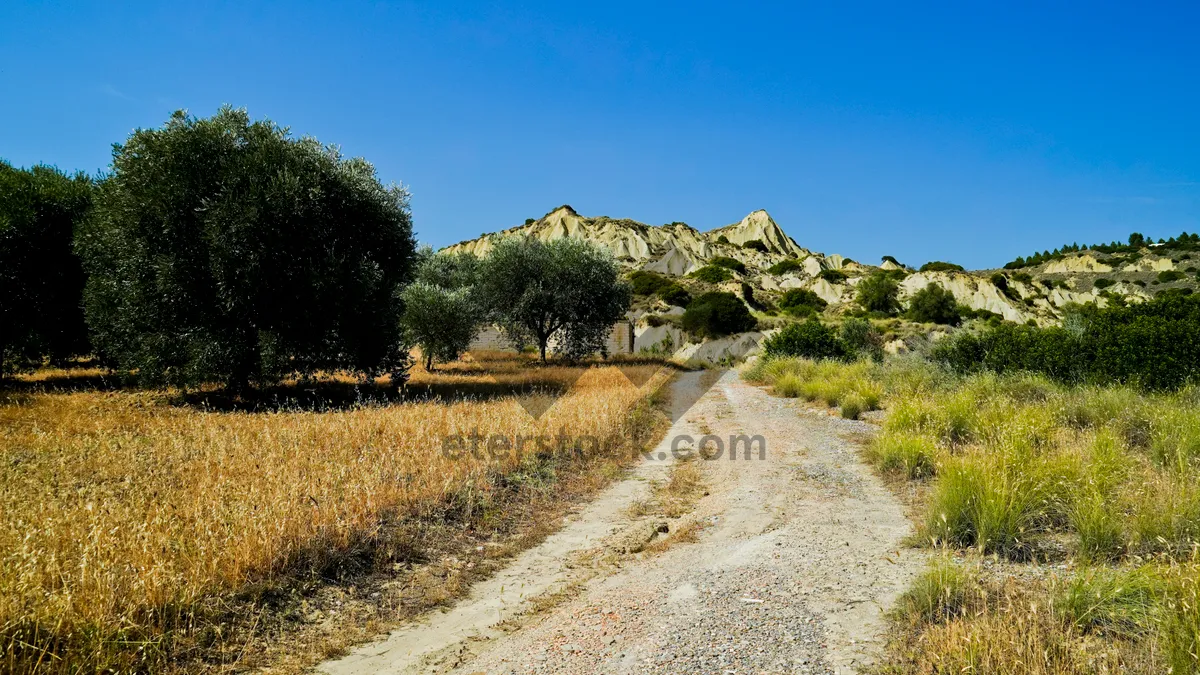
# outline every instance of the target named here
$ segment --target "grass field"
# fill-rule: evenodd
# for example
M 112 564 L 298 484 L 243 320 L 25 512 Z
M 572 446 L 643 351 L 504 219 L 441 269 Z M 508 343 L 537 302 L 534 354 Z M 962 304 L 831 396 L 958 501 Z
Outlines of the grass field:
M 778 394 L 840 405 L 848 418 L 879 404 L 886 410 L 881 429 L 867 449 L 868 459 L 907 497 L 918 517 L 918 543 L 938 551 L 936 563 L 899 604 L 889 673 L 1074 673 L 1097 672 L 1193 673 L 1200 670 L 1200 543 L 1200 388 L 1150 396 L 1128 387 L 1066 387 L 1035 376 L 951 375 L 914 356 L 885 362 L 846 364 L 788 359 L 759 363 L 743 373 L 747 379 L 772 385 Z
M 296 582 L 340 577 L 422 559 L 420 524 L 486 531 L 506 527 L 513 503 L 531 499 L 530 493 L 572 492 L 564 483 L 600 472 L 611 479 L 653 426 L 645 401 L 666 376 L 653 364 L 587 368 L 535 367 L 521 357 L 492 355 L 431 373 L 416 372 L 401 396 L 382 383 L 361 386 L 337 377 L 276 387 L 253 401 L 224 400 L 218 392 L 129 391 L 103 382 L 99 370 L 42 371 L 0 391 L 0 667 L 7 672 L 83 672 L 109 670 L 193 670 L 234 665 L 256 630 L 229 620 L 229 603 L 240 603 L 248 589 L 293 588 Z M 444 438 L 462 435 L 495 439 L 487 452 L 443 452 Z M 518 400 L 561 394 L 536 421 Z M 556 438 L 550 446 L 498 441 L 535 434 Z M 602 440 L 578 454 L 574 440 L 586 436 Z

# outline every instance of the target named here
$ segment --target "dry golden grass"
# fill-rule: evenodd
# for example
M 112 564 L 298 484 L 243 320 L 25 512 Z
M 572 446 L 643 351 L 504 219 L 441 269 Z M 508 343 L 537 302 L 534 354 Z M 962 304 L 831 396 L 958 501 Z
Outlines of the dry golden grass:
M 519 439 L 541 434 L 552 438 L 589 436 L 605 440 L 597 452 L 622 453 L 631 412 L 664 377 L 648 363 L 639 389 L 615 368 L 532 367 L 515 357 L 455 364 L 438 373 L 415 372 L 402 401 L 363 398 L 363 391 L 387 391 L 385 386 L 357 388 L 346 378 L 280 388 L 256 403 L 208 399 L 206 393 L 107 391 L 71 386 L 73 377 L 99 378 L 100 372 L 40 372 L 11 394 L 0 393 L 0 666 L 10 672 L 157 668 L 171 659 L 171 639 L 196 629 L 201 603 L 277 577 L 331 574 L 356 553 L 373 551 L 387 522 L 440 517 L 447 508 L 486 516 L 513 484 L 496 478 L 515 474 L 527 481 L 540 445 Z M 532 419 L 514 395 L 570 389 L 538 419 Z M 443 438 L 463 435 L 494 439 L 487 452 L 443 452 Z M 304 405 L 322 385 L 347 395 L 330 409 Z M 279 393 L 296 394 L 281 405 Z M 266 412 L 238 411 L 249 406 Z

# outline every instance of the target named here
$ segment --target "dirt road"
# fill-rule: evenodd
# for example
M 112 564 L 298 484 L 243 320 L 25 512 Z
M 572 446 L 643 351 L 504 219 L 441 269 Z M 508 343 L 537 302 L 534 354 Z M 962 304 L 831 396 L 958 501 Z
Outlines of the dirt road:
M 852 673 L 877 655 L 883 614 L 923 563 L 920 554 L 900 544 L 911 528 L 898 502 L 857 458 L 853 437 L 869 430 L 868 424 L 827 416 L 744 383 L 730 370 L 678 419 L 649 460 L 567 520 L 562 529 L 474 590 L 458 604 L 319 667 L 330 675 L 433 673 Z M 655 535 L 662 516 L 631 516 L 631 507 L 649 498 L 653 482 L 666 480 L 672 467 L 671 441 L 682 435 L 717 435 L 728 447 L 730 435 L 762 436 L 766 443 L 765 459 L 745 459 L 744 445 L 735 459 L 698 460 L 708 491 L 690 514 L 668 524 L 672 530 L 700 524 L 697 541 L 676 543 L 652 554 L 634 552 Z M 673 399 L 682 407 L 699 392 L 701 373 L 689 373 L 676 380 Z

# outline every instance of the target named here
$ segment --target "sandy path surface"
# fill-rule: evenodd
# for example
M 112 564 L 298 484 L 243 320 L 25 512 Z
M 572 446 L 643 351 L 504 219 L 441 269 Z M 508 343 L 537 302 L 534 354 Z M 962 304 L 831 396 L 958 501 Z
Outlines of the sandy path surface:
M 701 373 L 687 373 L 674 384 L 678 418 L 650 460 L 569 518 L 559 532 L 525 553 L 459 603 L 319 667 L 330 675 L 433 673 L 853 673 L 878 655 L 885 611 L 922 566 L 921 554 L 900 545 L 911 529 L 899 503 L 857 457 L 853 437 L 871 429 L 869 425 L 814 412 L 740 381 L 730 370 L 686 412 L 682 410 L 701 390 Z M 762 436 L 766 443 L 765 459 L 744 457 L 744 444 L 734 461 L 726 451 L 718 459 L 698 460 L 709 492 L 682 521 L 703 524 L 696 543 L 677 543 L 656 554 L 632 553 L 653 536 L 661 518 L 635 518 L 628 507 L 649 497 L 653 482 L 667 479 L 672 463 L 671 442 L 681 435 L 717 435 L 728 447 L 730 435 Z M 544 601 L 558 592 L 557 604 Z

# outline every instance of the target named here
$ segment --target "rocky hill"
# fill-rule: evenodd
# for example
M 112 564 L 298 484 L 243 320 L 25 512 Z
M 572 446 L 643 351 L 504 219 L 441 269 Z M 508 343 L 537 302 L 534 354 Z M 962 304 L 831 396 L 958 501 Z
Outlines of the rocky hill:
M 1129 247 L 1114 255 L 1086 248 L 1039 256 L 1037 264 L 1022 263 L 1017 269 L 963 270 L 948 264 L 909 267 L 887 257 L 878 265 L 863 264 L 838 255 L 813 252 L 799 245 L 763 209 L 752 212 L 737 223 L 702 232 L 682 222 L 654 226 L 627 219 L 582 216 L 569 206 L 562 206 L 526 224 L 446 247 L 446 251 L 485 255 L 499 239 L 510 236 L 530 236 L 545 240 L 571 236 L 605 246 L 625 267 L 670 276 L 693 292 L 720 288 L 745 297 L 743 283 L 751 289 L 761 309 L 792 288 L 810 289 L 829 304 L 826 313 L 835 317 L 855 307 L 856 285 L 878 269 L 888 271 L 899 280 L 902 301 L 932 283 L 953 293 L 958 303 L 973 310 L 978 316 L 1041 325 L 1057 323 L 1065 306 L 1072 303 L 1139 302 L 1172 287 L 1189 293 L 1197 287 L 1197 268 L 1200 264 L 1200 246 L 1186 241 Z M 640 298 L 632 318 L 638 323 L 638 347 L 666 341 L 673 347 L 694 346 L 685 356 L 709 358 L 729 348 L 729 343 L 704 347 L 654 318 L 677 316 L 684 310 L 650 298 Z M 738 261 L 744 269 L 729 269 L 730 280 L 713 284 L 689 276 L 717 259 Z M 740 336 L 725 341 L 742 343 L 734 352 L 752 349 L 758 341 Z

